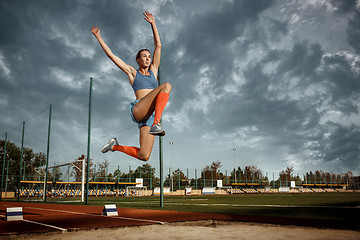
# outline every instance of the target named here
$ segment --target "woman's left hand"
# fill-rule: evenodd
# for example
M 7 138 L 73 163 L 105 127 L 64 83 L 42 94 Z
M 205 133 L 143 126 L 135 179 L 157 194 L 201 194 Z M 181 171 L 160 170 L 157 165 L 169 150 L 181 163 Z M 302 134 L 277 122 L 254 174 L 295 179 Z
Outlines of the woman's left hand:
M 153 15 L 150 13 L 146 11 L 144 12 L 143 13 L 145 17 L 144 19 L 151 24 L 154 24 L 155 23 L 155 19 Z

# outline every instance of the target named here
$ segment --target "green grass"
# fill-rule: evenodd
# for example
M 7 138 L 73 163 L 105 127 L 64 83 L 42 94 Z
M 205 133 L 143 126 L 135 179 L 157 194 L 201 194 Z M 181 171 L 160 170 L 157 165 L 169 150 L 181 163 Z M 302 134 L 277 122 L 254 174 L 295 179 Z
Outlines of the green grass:
M 267 194 L 220 195 L 196 196 L 164 196 L 164 207 L 160 208 L 160 197 L 89 197 L 89 205 L 96 205 L 115 204 L 119 207 L 147 209 L 166 210 L 214 213 L 229 214 L 251 216 L 265 216 L 300 219 L 304 220 L 329 221 L 337 223 L 343 228 L 360 229 L 357 223 L 357 219 L 360 215 L 360 193 L 352 192 L 344 193 L 321 193 Z M 69 204 L 81 204 L 83 203 L 71 203 Z

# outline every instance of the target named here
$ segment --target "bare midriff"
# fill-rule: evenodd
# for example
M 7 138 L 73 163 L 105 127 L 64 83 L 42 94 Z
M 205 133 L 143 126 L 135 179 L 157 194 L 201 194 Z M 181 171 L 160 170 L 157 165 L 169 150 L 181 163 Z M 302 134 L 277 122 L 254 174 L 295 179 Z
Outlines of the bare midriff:
M 137 99 L 141 99 L 145 97 L 148 93 L 149 93 L 154 89 L 139 89 L 141 90 L 137 90 L 135 93 L 135 95 Z

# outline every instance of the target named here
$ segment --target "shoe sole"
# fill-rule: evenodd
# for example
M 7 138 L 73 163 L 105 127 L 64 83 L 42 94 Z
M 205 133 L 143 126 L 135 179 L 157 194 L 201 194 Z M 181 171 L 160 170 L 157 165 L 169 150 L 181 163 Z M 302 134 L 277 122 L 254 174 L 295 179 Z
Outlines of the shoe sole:
M 165 131 L 160 131 L 162 132 L 149 132 L 149 134 L 156 136 L 164 136 L 165 135 Z
M 105 149 L 109 146 L 107 145 L 103 147 L 101 151 L 102 153 L 106 153 L 111 150 L 109 149 Z
M 108 148 L 111 143 L 112 145 L 112 142 L 115 142 L 114 146 L 115 145 L 119 144 L 117 143 L 117 139 L 116 138 L 112 138 L 108 143 L 109 144 L 107 144 L 102 148 L 101 152 L 103 153 L 107 153 L 109 151 L 114 151 L 111 149 L 105 149 Z

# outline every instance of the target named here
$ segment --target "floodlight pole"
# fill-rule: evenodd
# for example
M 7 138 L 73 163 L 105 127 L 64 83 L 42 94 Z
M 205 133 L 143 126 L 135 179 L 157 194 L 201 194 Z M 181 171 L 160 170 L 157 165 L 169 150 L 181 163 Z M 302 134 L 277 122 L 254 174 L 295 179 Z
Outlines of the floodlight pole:
M 89 182 L 89 174 L 90 156 L 90 146 L 91 128 L 91 118 L 92 100 L 92 88 L 93 78 L 90 78 L 90 82 L 89 99 L 89 107 L 88 112 L 89 110 L 88 117 L 88 137 L 87 156 L 87 165 L 86 172 L 87 170 L 86 179 L 86 189 L 85 200 L 85 204 L 88 204 L 88 200 Z M 84 174 L 84 170 L 83 168 L 83 172 Z
M 235 157 L 236 148 L 233 148 L 234 154 L 234 183 L 236 183 L 236 170 Z
M 173 164 L 173 156 L 172 147 L 174 143 L 173 142 L 169 142 L 169 143 L 171 147 L 171 168 L 170 166 L 171 171 L 170 175 L 171 181 L 171 191 L 174 191 L 173 182 L 173 176 L 172 172 Z
M 84 202 L 84 196 L 85 190 L 84 192 L 85 188 L 85 157 L 82 161 L 82 192 L 81 196 L 82 200 L 80 201 Z
M 46 163 L 45 178 L 43 192 L 43 201 L 46 202 L 47 192 L 46 193 L 47 189 L 48 169 L 49 155 L 50 145 L 50 138 L 51 124 L 51 120 L 52 106 L 50 103 L 49 112 L 49 116 L 48 133 L 47 151 L 46 158 Z

